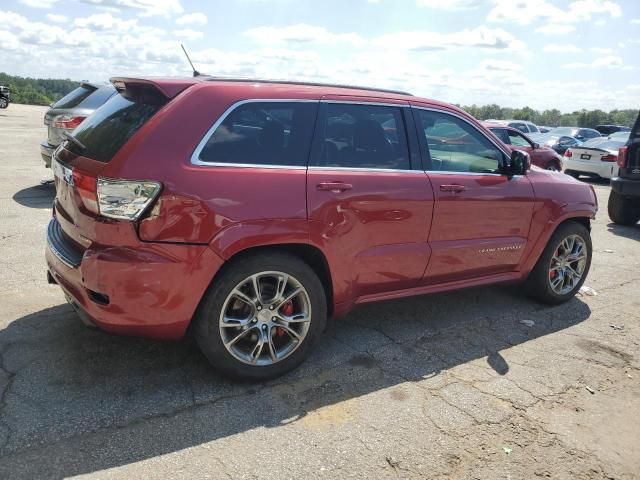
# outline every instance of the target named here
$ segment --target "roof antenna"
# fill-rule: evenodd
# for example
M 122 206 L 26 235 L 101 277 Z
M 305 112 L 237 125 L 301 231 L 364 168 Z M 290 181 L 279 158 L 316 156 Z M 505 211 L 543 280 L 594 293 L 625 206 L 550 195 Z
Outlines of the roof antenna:
M 195 69 L 195 68 L 183 44 L 181 44 L 181 47 L 187 59 L 190 64 L 193 71 L 193 77 L 196 77 L 201 75 L 201 73 Z

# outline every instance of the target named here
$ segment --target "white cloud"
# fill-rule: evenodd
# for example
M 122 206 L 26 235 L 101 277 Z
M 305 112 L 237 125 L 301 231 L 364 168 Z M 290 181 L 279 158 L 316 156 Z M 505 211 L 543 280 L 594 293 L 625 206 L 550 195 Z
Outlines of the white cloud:
M 337 43 L 362 44 L 363 40 L 361 36 L 355 33 L 334 33 L 323 27 L 309 25 L 307 24 L 297 24 L 279 28 L 277 27 L 265 26 L 253 28 L 244 32 L 244 34 L 260 44 L 301 43 L 315 43 L 326 44 Z
M 546 35 L 565 35 L 575 31 L 576 27 L 572 25 L 566 24 L 557 24 L 549 23 L 536 28 L 534 32 L 539 33 Z
M 640 18 L 633 18 L 635 19 L 631 19 L 630 23 L 633 24 L 640 24 Z
M 165 16 L 181 14 L 184 10 L 181 4 L 180 0 L 78 0 L 80 2 L 112 10 L 113 11 L 130 9 L 139 11 L 142 16 Z M 26 0 L 29 1 L 41 1 L 39 0 Z
M 573 44 L 548 44 L 543 47 L 543 52 L 554 53 L 579 53 L 583 51 L 582 48 L 577 47 Z
M 46 17 L 50 22 L 57 23 L 65 23 L 69 20 L 67 16 L 59 14 L 54 14 L 48 13 L 47 15 L 46 13 Z
M 33 8 L 40 8 L 49 9 L 60 0 L 19 0 L 19 4 L 20 3 Z
M 527 25 L 538 20 L 542 20 L 566 24 L 590 20 L 595 15 L 607 15 L 611 17 L 619 17 L 622 13 L 621 7 L 615 2 L 611 0 L 576 0 L 570 3 L 566 10 L 560 8 L 546 0 L 525 0 L 521 1 L 507 0 L 493 0 L 494 5 L 488 15 L 487 19 L 492 22 L 498 22 L 515 23 L 521 25 Z
M 73 22 L 76 26 L 93 30 L 112 30 L 125 21 L 122 18 L 116 17 L 109 13 L 100 13 L 91 15 L 85 18 L 76 18 Z
M 480 68 L 490 71 L 507 72 L 511 72 L 520 71 L 523 69 L 522 65 L 517 64 L 513 62 L 502 60 L 491 59 L 487 59 L 480 63 Z
M 173 35 L 179 38 L 191 41 L 203 38 L 204 34 L 202 32 L 191 29 L 180 29 L 172 31 Z
M 607 56 L 599 57 L 588 63 L 582 62 L 578 62 L 566 64 L 564 67 L 569 69 L 588 68 L 625 68 L 623 60 L 621 57 L 613 55 L 609 55 Z
M 594 47 L 590 48 L 591 53 L 592 52 L 601 55 L 612 55 L 615 51 L 611 48 Z
M 176 19 L 176 24 L 181 26 L 190 25 L 203 25 L 207 24 L 208 18 L 204 13 L 198 12 L 193 12 L 195 13 L 186 14 Z
M 416 3 L 419 7 L 423 7 L 435 9 L 453 11 L 475 9 L 482 5 L 483 0 L 416 0 Z

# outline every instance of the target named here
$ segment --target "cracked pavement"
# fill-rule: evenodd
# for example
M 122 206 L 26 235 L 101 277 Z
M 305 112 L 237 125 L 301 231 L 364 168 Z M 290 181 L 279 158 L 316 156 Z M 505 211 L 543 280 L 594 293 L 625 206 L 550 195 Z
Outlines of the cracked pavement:
M 523 297 L 518 286 L 499 286 L 368 305 L 331 324 L 318 349 L 301 368 L 282 378 L 263 384 L 233 383 L 217 375 L 190 340 L 174 343 L 119 337 L 84 328 L 58 288 L 46 284 L 44 255 L 46 229 L 54 187 L 39 183 L 52 177 L 39 158 L 38 144 L 46 135 L 42 122 L 44 107 L 12 105 L 0 114 L 0 157 L 3 163 L 0 183 L 0 478 L 57 478 L 79 476 L 102 478 L 189 478 L 234 479 L 361 478 L 506 479 L 510 478 L 623 479 L 640 478 L 640 284 L 640 227 L 612 226 L 605 212 L 610 187 L 596 183 L 601 210 L 593 227 L 594 258 L 586 284 L 599 292 L 597 296 L 579 296 L 563 306 L 548 308 Z

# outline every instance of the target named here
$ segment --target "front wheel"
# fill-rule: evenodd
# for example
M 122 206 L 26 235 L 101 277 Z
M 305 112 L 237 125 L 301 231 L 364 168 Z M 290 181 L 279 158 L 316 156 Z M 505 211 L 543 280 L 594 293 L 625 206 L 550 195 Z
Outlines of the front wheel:
M 557 172 L 561 171 L 560 166 L 555 162 L 550 162 L 545 165 L 545 169 L 551 171 Z
M 8 103 L 9 103 L 6 98 L 0 98 L 0 109 L 6 109 L 8 107 Z
M 261 381 L 279 376 L 298 366 L 309 354 L 321 335 L 326 324 L 327 306 L 323 285 L 313 270 L 299 258 L 282 253 L 273 253 L 265 255 L 248 257 L 233 261 L 227 265 L 208 290 L 194 318 L 194 332 L 196 340 L 206 357 L 221 373 L 234 378 Z
M 612 190 L 609 197 L 608 204 L 608 213 L 610 218 L 614 223 L 622 225 L 635 225 L 640 219 L 640 199 L 631 197 L 626 197 Z
M 587 228 L 578 222 L 570 221 L 559 226 L 552 236 L 533 270 L 527 279 L 526 286 L 528 293 L 539 301 L 549 304 L 558 304 L 566 302 L 573 297 L 584 283 L 590 267 L 592 255 L 592 244 L 590 234 Z

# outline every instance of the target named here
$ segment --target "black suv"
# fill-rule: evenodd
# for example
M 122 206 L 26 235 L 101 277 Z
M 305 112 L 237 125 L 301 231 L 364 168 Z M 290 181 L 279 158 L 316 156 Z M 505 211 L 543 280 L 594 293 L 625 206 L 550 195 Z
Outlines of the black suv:
M 612 190 L 609 198 L 608 207 L 609 216 L 614 223 L 625 225 L 633 225 L 640 221 L 640 113 L 631 132 L 627 144 L 620 149 L 618 157 L 619 172 L 617 177 L 614 177 L 611 181 Z
M 9 88 L 4 86 L 0 86 L 0 108 L 3 109 L 7 108 L 10 102 L 10 92 Z

